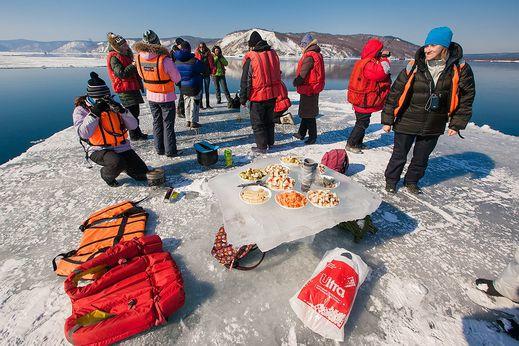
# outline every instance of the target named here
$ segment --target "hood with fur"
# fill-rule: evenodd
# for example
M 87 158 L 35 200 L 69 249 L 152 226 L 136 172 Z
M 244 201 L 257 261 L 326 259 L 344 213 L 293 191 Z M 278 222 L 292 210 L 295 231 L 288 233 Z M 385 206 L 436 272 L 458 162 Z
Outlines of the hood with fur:
M 139 53 L 143 52 L 156 54 L 157 55 L 168 55 L 169 57 L 169 52 L 165 46 L 145 43 L 144 41 L 139 41 L 134 44 L 133 47 L 134 50 Z

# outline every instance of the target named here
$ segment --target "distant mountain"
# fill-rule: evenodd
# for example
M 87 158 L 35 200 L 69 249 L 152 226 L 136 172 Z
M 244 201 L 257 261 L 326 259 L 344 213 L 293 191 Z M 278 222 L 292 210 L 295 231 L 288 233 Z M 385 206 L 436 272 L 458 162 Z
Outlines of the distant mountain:
M 380 38 L 384 43 L 386 48 L 391 51 L 393 57 L 400 58 L 411 58 L 419 47 L 409 42 L 393 36 L 380 36 L 364 34 L 345 35 L 341 35 L 311 32 L 312 36 L 317 39 L 321 48 L 323 56 L 327 58 L 355 58 L 360 57 L 360 53 L 364 45 L 369 38 Z M 216 43 L 221 46 L 224 55 L 240 56 L 246 53 L 248 49 L 247 44 L 248 39 L 253 30 L 258 31 L 263 38 L 277 51 L 280 56 L 293 57 L 301 55 L 301 49 L 298 44 L 305 33 L 282 33 L 260 29 L 251 29 L 233 32 L 227 35 Z
M 483 60 L 487 61 L 496 60 L 517 61 L 519 61 L 519 52 L 514 52 L 516 53 L 495 53 L 473 54 L 465 54 L 464 57 L 468 60 Z

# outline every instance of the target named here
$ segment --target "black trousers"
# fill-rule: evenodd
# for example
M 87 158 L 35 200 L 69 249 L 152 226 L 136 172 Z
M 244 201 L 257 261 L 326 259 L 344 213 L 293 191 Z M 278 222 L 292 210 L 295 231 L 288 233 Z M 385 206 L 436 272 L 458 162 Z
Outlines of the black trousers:
M 213 82 L 215 86 L 216 96 L 217 102 L 220 103 L 221 101 L 221 88 L 226 98 L 228 103 L 231 101 L 231 97 L 229 92 L 228 89 L 225 75 L 221 76 L 213 76 Z
M 139 124 L 139 120 L 138 118 L 140 114 L 140 107 L 138 103 L 137 105 L 133 105 L 125 108 L 136 118 L 136 119 Z M 139 125 L 137 128 L 133 130 L 129 130 L 130 139 L 136 139 L 142 135 L 142 132 Z
M 347 142 L 350 147 L 358 147 L 362 144 L 365 134 L 365 130 L 369 127 L 370 121 L 371 113 L 366 114 L 355 112 L 356 117 L 356 121 L 353 129 L 349 137 Z
M 258 102 L 250 101 L 250 116 L 252 128 L 255 137 L 255 141 L 258 148 L 263 149 L 273 145 L 275 140 L 274 131 L 275 126 L 273 117 L 274 115 L 275 99 Z
M 90 155 L 90 159 L 94 162 L 102 166 L 100 173 L 103 180 L 110 185 L 122 172 L 126 172 L 128 175 L 136 180 L 146 180 L 146 174 L 148 170 L 147 166 L 134 150 L 131 149 L 117 154 L 114 150 L 103 150 L 95 151 Z
M 305 138 L 307 131 L 309 136 L 309 140 L 315 140 L 317 137 L 317 130 L 316 119 L 314 118 L 301 118 L 301 121 L 300 126 L 298 132 L 303 138 L 304 136 Z
M 428 163 L 429 157 L 436 145 L 439 138 L 439 136 L 423 136 L 406 134 L 395 132 L 394 135 L 394 143 L 393 152 L 385 171 L 386 182 L 397 184 L 407 161 L 407 156 L 414 142 L 413 156 L 404 178 L 404 183 L 417 184 L 420 179 L 424 176 Z

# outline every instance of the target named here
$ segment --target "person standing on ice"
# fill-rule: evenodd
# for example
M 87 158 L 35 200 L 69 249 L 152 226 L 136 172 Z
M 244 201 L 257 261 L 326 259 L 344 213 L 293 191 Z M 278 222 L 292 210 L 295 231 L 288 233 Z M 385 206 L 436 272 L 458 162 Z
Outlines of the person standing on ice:
M 75 129 L 82 141 L 87 143 L 88 147 L 84 147 L 86 155 L 94 162 L 102 166 L 100 171 L 102 179 L 111 187 L 119 186 L 116 179 L 123 171 L 136 180 L 146 180 L 147 166 L 132 148 L 126 132 L 138 128 L 138 120 L 120 104 L 111 99 L 110 91 L 104 82 L 95 72 L 91 72 L 87 87 L 87 94 L 76 98 L 73 114 L 73 121 Z
M 348 102 L 352 105 L 355 112 L 356 121 L 348 139 L 345 149 L 350 152 L 360 154 L 365 147 L 363 143 L 365 132 L 370 123 L 370 118 L 372 113 L 382 110 L 390 89 L 391 84 L 390 73 L 390 63 L 388 58 L 390 54 L 388 51 L 383 51 L 383 43 L 377 39 L 369 39 L 363 48 L 361 54 L 361 59 L 356 62 L 350 76 L 348 87 Z
M 296 75 L 293 84 L 300 96 L 300 100 L 298 113 L 301 118 L 301 122 L 298 132 L 292 136 L 302 141 L 306 137 L 307 131 L 309 136 L 305 143 L 307 145 L 315 144 L 317 139 L 317 132 L 316 117 L 319 112 L 319 93 L 324 89 L 325 81 L 325 75 L 324 62 L 320 47 L 317 44 L 317 40 L 312 37 L 308 32 L 302 39 L 300 45 L 302 49 L 302 56 L 299 61 L 297 66 Z
M 201 42 L 195 52 L 195 57 L 201 62 L 204 67 L 204 70 L 202 74 L 203 80 L 203 85 L 200 103 L 200 108 L 204 110 L 203 103 L 203 97 L 205 92 L 206 106 L 207 109 L 213 109 L 209 104 L 210 92 L 209 94 L 210 82 L 210 77 L 214 69 L 214 60 L 213 55 L 207 46 L 205 42 Z
M 465 128 L 472 115 L 472 106 L 475 94 L 475 82 L 471 67 L 464 61 L 462 47 L 457 43 L 451 41 L 453 33 L 448 27 L 441 27 L 430 30 L 425 43 L 415 54 L 415 60 L 409 62 L 406 68 L 401 71 L 392 86 L 381 116 L 384 131 L 389 132 L 393 127 L 394 135 L 394 143 L 393 152 L 385 171 L 386 191 L 394 194 L 411 147 L 414 143 L 413 156 L 404 178 L 404 185 L 410 193 L 417 194 L 421 193 L 418 183 L 425 173 L 430 155 L 435 147 L 439 138 L 445 131 L 446 124 L 448 124 L 448 136 L 454 136 Z
M 144 103 L 143 99 L 141 95 L 142 83 L 133 62 L 133 54 L 126 41 L 123 37 L 110 32 L 106 35 L 109 45 L 107 59 L 107 66 L 108 74 L 112 83 L 113 90 L 117 93 L 122 104 L 137 120 L 140 114 L 140 104 Z M 139 126 L 134 130 L 130 130 L 129 133 L 131 141 L 145 140 L 149 137 L 142 132 Z
M 214 63 L 213 78 L 213 82 L 215 86 L 215 91 L 217 102 L 217 104 L 221 104 L 221 88 L 227 100 L 227 105 L 230 110 L 232 108 L 231 99 L 230 93 L 229 93 L 225 74 L 226 70 L 226 66 L 228 66 L 228 62 L 223 55 L 220 46 L 214 46 L 212 50 L 213 54 Z
M 177 149 L 176 135 L 174 127 L 175 123 L 175 102 L 176 98 L 175 89 L 175 84 L 179 82 L 181 77 L 177 68 L 170 57 L 166 48 L 161 45 L 159 37 L 152 30 L 148 30 L 143 35 L 143 40 L 139 42 L 135 43 L 133 47 L 138 54 L 136 61 L 136 67 L 147 91 L 146 95 L 153 118 L 153 129 L 155 149 L 158 155 L 165 155 L 168 157 L 177 157 L 183 152 Z
M 275 126 L 273 118 L 276 99 L 279 93 L 281 76 L 279 57 L 276 53 L 260 35 L 257 31 L 253 31 L 248 41 L 249 51 L 245 55 L 243 59 L 243 68 L 240 85 L 240 104 L 245 107 L 247 101 L 250 101 L 250 115 L 252 128 L 255 138 L 256 146 L 251 148 L 254 153 L 265 154 L 268 148 L 273 147 L 275 140 Z

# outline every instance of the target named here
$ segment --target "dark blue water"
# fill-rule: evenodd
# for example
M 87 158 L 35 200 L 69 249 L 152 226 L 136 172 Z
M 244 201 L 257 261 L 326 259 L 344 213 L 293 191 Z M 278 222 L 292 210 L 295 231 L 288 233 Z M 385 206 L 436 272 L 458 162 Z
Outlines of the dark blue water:
M 105 68 L 61 68 L 57 69 L 22 69 L 0 70 L 0 121 L 3 125 L 0 140 L 0 163 L 3 163 L 28 149 L 37 140 L 46 138 L 58 131 L 72 125 L 71 115 L 74 97 L 85 93 L 86 82 L 89 78 L 89 72 L 94 70 L 110 85 Z M 519 63 L 494 63 L 472 62 L 477 88 L 472 121 L 479 125 L 487 124 L 493 128 L 507 134 L 519 136 L 519 125 L 518 121 L 519 99 L 517 92 L 519 88 Z M 350 61 L 336 61 L 326 63 L 327 77 L 326 89 L 346 89 L 348 77 L 354 62 Z M 228 88 L 233 92 L 238 90 L 241 71 L 240 61 L 232 60 L 227 71 Z M 287 87 L 293 91 L 292 82 L 295 72 L 295 61 L 282 61 L 282 69 Z M 394 62 L 392 67 L 395 75 L 404 66 L 406 62 Z

